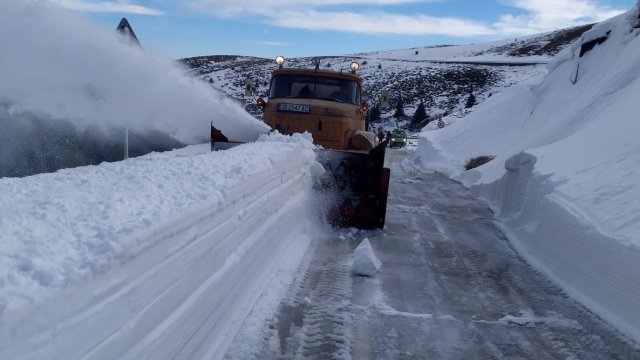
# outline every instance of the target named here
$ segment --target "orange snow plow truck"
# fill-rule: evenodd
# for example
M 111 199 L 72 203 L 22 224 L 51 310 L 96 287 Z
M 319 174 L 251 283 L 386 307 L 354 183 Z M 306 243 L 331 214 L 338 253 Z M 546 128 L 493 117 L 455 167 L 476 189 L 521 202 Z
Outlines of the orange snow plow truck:
M 278 68 L 272 72 L 268 101 L 261 98 L 257 99 L 257 104 L 264 112 L 264 121 L 274 130 L 287 134 L 308 132 L 312 134 L 314 144 L 318 145 L 317 158 L 326 170 L 322 179 L 316 179 L 315 188 L 326 193 L 324 213 L 329 223 L 335 226 L 365 228 L 384 228 L 390 171 L 384 167 L 386 142 L 379 142 L 375 134 L 365 130 L 366 102 L 362 102 L 362 79 L 357 73 L 359 65 L 353 62 L 348 72 L 324 70 L 319 68 L 320 62 L 317 58 L 312 59 L 316 69 L 284 68 L 284 58 L 279 56 L 276 60 Z M 230 142 L 221 132 L 212 126 L 211 133 L 211 148 L 225 148 Z

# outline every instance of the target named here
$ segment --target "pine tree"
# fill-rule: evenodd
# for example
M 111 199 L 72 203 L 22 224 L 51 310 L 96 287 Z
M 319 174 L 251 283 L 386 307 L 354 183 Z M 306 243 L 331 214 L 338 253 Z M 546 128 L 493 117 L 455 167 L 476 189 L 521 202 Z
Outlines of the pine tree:
M 423 101 L 421 101 L 418 106 L 412 118 L 412 120 L 410 126 L 412 130 L 418 129 L 424 127 L 429 121 L 430 120 L 426 112 L 426 108 Z
M 427 117 L 425 106 L 423 101 L 421 101 L 418 106 L 412 118 L 412 123 L 416 124 L 420 123 L 426 119 Z
M 466 102 L 465 107 L 466 108 L 470 108 L 477 104 L 477 102 L 476 97 L 472 94 L 474 93 L 470 93 L 470 94 Z
M 395 112 L 392 116 L 398 119 L 399 119 L 405 116 L 404 107 L 404 101 L 401 99 L 399 99 L 396 104 L 396 107 Z

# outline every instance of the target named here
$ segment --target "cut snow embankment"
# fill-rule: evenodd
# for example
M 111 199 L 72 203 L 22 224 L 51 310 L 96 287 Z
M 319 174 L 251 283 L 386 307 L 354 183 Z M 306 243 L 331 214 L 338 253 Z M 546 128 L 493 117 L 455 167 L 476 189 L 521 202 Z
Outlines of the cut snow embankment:
M 222 152 L 210 153 L 206 144 L 172 152 L 18 179 L 0 179 L 0 323 L 0 359 L 81 358 L 101 359 L 220 358 L 255 302 L 276 272 L 295 268 L 310 239 L 309 229 L 315 218 L 309 205 L 312 173 L 317 167 L 310 139 L 304 136 L 288 137 L 274 135 Z
M 425 129 L 417 152 L 426 167 L 444 170 L 467 185 L 492 206 L 514 245 L 529 262 L 545 273 L 576 299 L 636 341 L 640 342 L 640 240 L 640 150 L 637 140 L 640 124 L 637 120 L 637 94 L 640 90 L 640 44 L 637 5 L 632 11 L 597 25 L 578 42 L 555 58 L 545 79 L 508 90 L 487 100 L 465 118 L 454 121 L 443 130 Z M 494 160 L 473 170 L 462 171 L 466 160 L 482 155 L 496 155 Z

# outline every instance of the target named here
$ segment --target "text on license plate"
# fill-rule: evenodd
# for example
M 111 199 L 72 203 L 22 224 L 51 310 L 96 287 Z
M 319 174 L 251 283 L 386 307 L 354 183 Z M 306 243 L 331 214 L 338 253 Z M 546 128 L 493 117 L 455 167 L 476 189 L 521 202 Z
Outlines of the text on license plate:
M 278 112 L 279 111 L 290 112 L 309 113 L 309 105 L 293 104 L 284 103 L 280 103 L 277 107 Z

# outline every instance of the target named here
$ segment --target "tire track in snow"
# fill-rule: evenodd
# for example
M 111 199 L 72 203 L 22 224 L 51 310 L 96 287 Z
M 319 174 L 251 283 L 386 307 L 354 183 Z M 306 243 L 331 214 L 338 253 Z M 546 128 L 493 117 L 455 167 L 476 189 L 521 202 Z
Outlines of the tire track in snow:
M 346 255 L 352 253 L 346 240 L 320 240 L 313 243 L 306 257 L 310 261 L 300 266 L 298 279 L 290 289 L 288 299 L 281 303 L 277 316 L 277 330 L 278 346 L 270 350 L 267 346 L 257 351 L 259 358 L 316 359 L 350 359 L 353 318 L 353 307 L 348 300 L 351 292 L 350 258 Z
M 433 245 L 425 248 L 429 259 L 430 271 L 441 291 L 434 310 L 450 315 L 454 321 L 435 326 L 440 335 L 433 331 L 424 341 L 445 344 L 449 341 L 450 347 L 432 347 L 435 357 L 469 357 L 472 353 L 474 358 L 509 358 L 516 357 L 542 359 L 568 358 L 595 359 L 606 357 L 633 358 L 634 349 L 610 332 L 610 328 L 594 315 L 572 300 L 542 274 L 536 271 L 519 257 L 500 230 L 493 222 L 493 216 L 486 206 L 473 198 L 458 184 L 446 180 L 443 175 L 435 173 L 417 174 L 425 178 L 423 202 L 430 205 L 430 222 L 440 224 L 446 228 L 438 233 L 449 235 L 450 239 L 434 239 L 428 229 L 422 232 L 423 223 L 410 231 L 424 234 L 424 241 Z M 405 190 L 410 195 L 419 191 Z
M 403 172 L 391 163 L 395 179 L 412 179 L 400 185 L 392 180 L 390 191 L 396 194 L 389 202 L 393 207 L 387 217 L 388 225 L 382 235 L 368 236 L 383 264 L 382 272 L 374 279 L 354 280 L 354 296 L 357 290 L 363 298 L 353 300 L 365 305 L 354 326 L 353 355 L 362 358 L 380 359 L 395 358 L 459 358 L 498 359 L 504 358 L 567 359 L 634 358 L 635 350 L 611 332 L 606 324 L 571 299 L 542 274 L 536 271 L 518 255 L 494 221 L 493 212 L 460 185 L 437 173 Z M 371 304 L 366 304 L 367 295 L 375 299 Z

